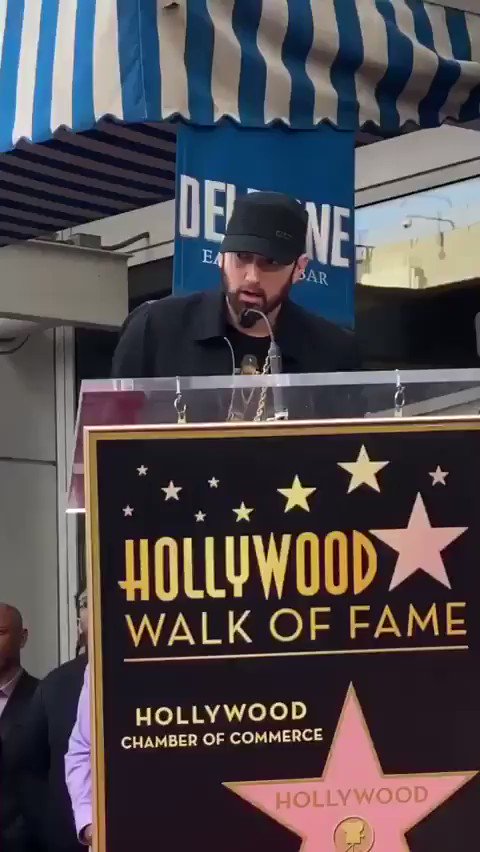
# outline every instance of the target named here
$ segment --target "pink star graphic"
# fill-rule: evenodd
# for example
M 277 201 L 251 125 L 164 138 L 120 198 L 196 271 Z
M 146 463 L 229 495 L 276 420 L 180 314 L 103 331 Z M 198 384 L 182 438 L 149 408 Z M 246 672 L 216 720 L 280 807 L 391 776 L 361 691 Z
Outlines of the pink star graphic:
M 447 587 L 452 588 L 450 583 L 441 554 L 446 547 L 466 531 L 468 527 L 432 527 L 425 506 L 422 496 L 418 493 L 406 528 L 370 530 L 370 532 L 399 553 L 390 585 L 390 591 L 398 586 L 418 570 L 422 570 Z
M 334 849 L 356 852 L 377 849 L 381 852 L 406 852 L 408 848 L 405 838 L 407 832 L 475 776 L 476 772 L 458 772 L 449 774 L 384 776 L 359 703 L 352 685 L 348 692 L 327 760 L 323 777 L 312 779 L 227 783 L 226 787 L 267 814 L 302 838 L 301 852 L 329 852 Z

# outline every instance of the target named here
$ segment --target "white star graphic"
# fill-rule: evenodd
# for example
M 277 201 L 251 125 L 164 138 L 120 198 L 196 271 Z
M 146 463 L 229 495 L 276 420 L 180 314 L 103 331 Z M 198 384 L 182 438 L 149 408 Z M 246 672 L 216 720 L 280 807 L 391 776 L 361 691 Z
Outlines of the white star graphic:
M 242 500 L 240 507 L 231 511 L 237 514 L 237 522 L 244 520 L 246 521 L 250 521 L 250 514 L 255 510 L 252 508 L 247 508 Z
M 129 505 L 127 505 L 127 506 L 123 508 L 124 517 L 130 517 L 133 515 L 134 509 Z
M 165 494 L 165 501 L 172 499 L 179 501 L 179 493 L 183 488 L 174 485 L 173 481 L 170 481 L 168 487 L 162 487 L 162 490 Z
M 218 488 L 219 482 L 219 481 L 217 478 L 213 477 L 208 481 L 210 488 Z
M 432 478 L 432 486 L 439 484 L 446 485 L 446 477 L 450 474 L 446 471 L 443 471 L 438 465 L 435 471 L 428 473 Z
M 137 468 L 138 475 L 141 476 L 146 476 L 148 471 L 148 467 L 144 466 L 146 465 L 141 465 L 141 466 Z
M 206 517 L 206 513 L 202 512 L 203 511 L 198 511 L 195 515 L 195 519 L 197 523 L 200 522 L 204 522 Z

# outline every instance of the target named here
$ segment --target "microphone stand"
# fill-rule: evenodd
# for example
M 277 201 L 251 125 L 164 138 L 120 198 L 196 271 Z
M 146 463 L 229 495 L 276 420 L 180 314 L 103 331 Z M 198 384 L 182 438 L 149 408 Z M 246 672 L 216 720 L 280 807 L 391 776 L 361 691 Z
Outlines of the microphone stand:
M 242 317 L 246 317 L 250 314 L 256 314 L 264 320 L 270 337 L 270 346 L 267 354 L 270 364 L 270 371 L 272 376 L 279 375 L 282 373 L 282 363 L 281 350 L 275 339 L 270 321 L 265 313 L 258 309 L 252 308 L 248 308 L 242 314 L 240 318 L 240 324 L 242 324 Z M 272 390 L 274 413 L 274 421 L 288 420 L 288 410 L 285 404 L 283 390 L 282 386 L 273 386 Z

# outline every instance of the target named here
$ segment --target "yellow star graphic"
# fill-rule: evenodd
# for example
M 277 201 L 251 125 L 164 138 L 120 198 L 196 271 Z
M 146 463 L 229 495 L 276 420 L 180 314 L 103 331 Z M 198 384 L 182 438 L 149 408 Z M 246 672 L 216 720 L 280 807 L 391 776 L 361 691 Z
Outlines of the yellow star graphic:
M 388 461 L 376 462 L 370 460 L 368 452 L 363 444 L 358 455 L 356 462 L 338 462 L 338 466 L 342 468 L 352 475 L 348 489 L 348 493 L 350 493 L 361 485 L 364 484 L 380 493 L 380 488 L 377 478 L 377 473 L 390 463 Z
M 247 508 L 242 500 L 240 507 L 231 511 L 237 514 L 237 522 L 244 520 L 246 521 L 250 521 L 250 514 L 255 510 L 252 508 Z
M 303 509 L 308 512 L 311 511 L 308 502 L 308 497 L 312 495 L 317 489 L 313 487 L 306 487 L 302 486 L 298 475 L 296 475 L 290 488 L 282 488 L 277 489 L 278 492 L 288 499 L 285 508 L 285 513 L 296 507 Z

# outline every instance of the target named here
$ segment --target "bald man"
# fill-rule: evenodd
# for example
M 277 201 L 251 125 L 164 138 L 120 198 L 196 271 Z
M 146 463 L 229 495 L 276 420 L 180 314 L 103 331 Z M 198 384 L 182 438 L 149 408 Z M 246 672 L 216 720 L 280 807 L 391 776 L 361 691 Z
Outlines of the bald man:
M 16 776 L 24 814 L 33 835 L 41 839 L 45 852 L 82 852 L 83 847 L 78 840 L 65 775 L 65 756 L 74 724 L 87 661 L 87 638 L 88 628 L 86 591 L 77 596 L 78 628 L 77 657 L 53 671 L 40 683 L 19 727 L 17 742 L 12 744 L 12 769 Z
M 24 626 L 21 614 L 15 607 L 0 602 L 0 831 L 0 852 L 36 852 L 37 848 L 35 839 L 29 836 L 26 825 L 20 810 L 9 767 L 9 747 L 14 735 L 15 729 L 36 689 L 38 681 L 27 673 L 21 666 L 21 652 L 28 639 L 28 633 Z

